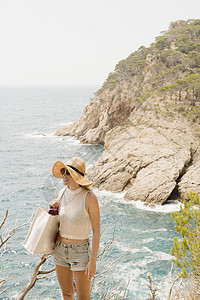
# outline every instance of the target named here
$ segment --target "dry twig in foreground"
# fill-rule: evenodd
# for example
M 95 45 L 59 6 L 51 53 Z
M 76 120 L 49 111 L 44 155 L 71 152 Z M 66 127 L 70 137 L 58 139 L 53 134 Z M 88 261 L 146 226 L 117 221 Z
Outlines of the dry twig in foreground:
M 26 294 L 32 289 L 35 284 L 37 280 L 42 280 L 40 279 L 49 278 L 46 276 L 38 277 L 41 275 L 46 275 L 51 273 L 55 271 L 55 268 L 53 268 L 49 270 L 45 271 L 41 271 L 40 269 L 41 267 L 51 255 L 44 255 L 40 257 L 36 265 L 35 266 L 33 273 L 28 283 L 18 295 L 16 298 L 16 300 L 23 300 Z M 55 277 L 54 275 L 53 277 Z
M 6 244 L 9 239 L 13 236 L 18 229 L 25 226 L 29 224 L 29 223 L 32 218 L 32 215 L 30 219 L 28 222 L 27 222 L 23 224 L 17 226 L 17 219 L 14 226 L 11 230 L 7 230 L 7 233 L 4 235 L 0 233 L 0 257 L 7 251 L 6 248 Z M 8 276 L 3 278 L 0 277 L 0 295 L 8 289 L 6 288 L 3 289 L 3 285 L 5 285 L 8 280 L 9 277 Z M 8 215 L 8 209 L 5 214 L 5 216 L 3 220 L 0 225 L 0 231 L 1 231 L 6 222 Z M 0 271 L 0 273 L 4 273 L 3 272 L 5 268 L 2 268 Z

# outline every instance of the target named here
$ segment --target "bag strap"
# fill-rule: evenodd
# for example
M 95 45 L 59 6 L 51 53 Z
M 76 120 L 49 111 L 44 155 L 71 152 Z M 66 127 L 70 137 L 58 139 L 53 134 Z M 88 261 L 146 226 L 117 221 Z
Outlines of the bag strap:
M 57 198 L 52 200 L 49 204 L 52 205 L 56 202 L 56 204 L 57 202 L 60 207 L 60 205 L 61 199 L 65 191 L 65 188 L 61 189 L 58 193 L 58 197 Z
M 59 198 L 58 196 L 58 202 L 60 206 L 61 198 L 63 197 L 65 190 L 65 189 L 64 187 L 61 191 Z

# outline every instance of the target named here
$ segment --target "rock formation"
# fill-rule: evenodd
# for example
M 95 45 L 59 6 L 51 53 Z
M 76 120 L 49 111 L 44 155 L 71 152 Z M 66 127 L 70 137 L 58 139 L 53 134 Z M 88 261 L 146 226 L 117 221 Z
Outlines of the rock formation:
M 177 197 L 181 199 L 186 197 L 187 192 L 200 192 L 200 149 L 199 145 L 200 129 L 200 72 L 195 69 L 195 61 L 192 62 L 194 52 L 183 50 L 177 41 L 181 32 L 180 28 L 188 33 L 192 25 L 193 32 L 200 30 L 200 20 L 191 22 L 182 21 L 172 24 L 164 36 L 157 38 L 157 42 L 148 48 L 142 47 L 127 58 L 118 63 L 114 72 L 110 73 L 102 88 L 96 93 L 96 97 L 85 107 L 80 119 L 67 126 L 58 129 L 57 135 L 73 135 L 83 143 L 104 144 L 104 152 L 95 165 L 89 169 L 88 174 L 98 188 L 116 192 L 126 192 L 124 197 L 127 201 L 140 200 L 151 206 L 165 203 L 167 199 Z M 186 59 L 190 59 L 185 66 Z M 180 79 L 184 79 L 184 85 Z M 184 63 L 179 64 L 184 59 Z

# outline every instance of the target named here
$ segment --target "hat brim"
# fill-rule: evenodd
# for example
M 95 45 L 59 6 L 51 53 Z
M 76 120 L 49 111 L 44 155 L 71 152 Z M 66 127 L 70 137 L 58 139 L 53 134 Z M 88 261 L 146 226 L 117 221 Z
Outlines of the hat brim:
M 80 185 L 85 186 L 89 186 L 93 184 L 93 182 L 92 182 L 88 179 L 77 172 L 70 167 L 66 165 L 62 162 L 61 161 L 57 161 L 53 166 L 52 171 L 53 176 L 57 177 L 58 178 L 62 178 L 61 169 L 64 168 L 68 170 L 70 174 L 74 181 L 78 183 Z

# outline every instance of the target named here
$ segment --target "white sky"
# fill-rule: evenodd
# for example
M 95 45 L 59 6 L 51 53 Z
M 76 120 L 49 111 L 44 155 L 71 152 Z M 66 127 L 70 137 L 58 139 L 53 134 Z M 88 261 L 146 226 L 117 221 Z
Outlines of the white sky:
M 59 85 L 102 84 L 107 77 L 109 73 L 113 71 L 116 64 L 143 45 L 148 46 L 161 31 L 166 30 L 171 22 L 180 19 L 186 20 L 200 18 L 200 0 L 118 0 L 0 0 L 0 85 Z

